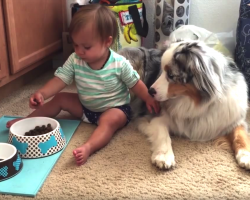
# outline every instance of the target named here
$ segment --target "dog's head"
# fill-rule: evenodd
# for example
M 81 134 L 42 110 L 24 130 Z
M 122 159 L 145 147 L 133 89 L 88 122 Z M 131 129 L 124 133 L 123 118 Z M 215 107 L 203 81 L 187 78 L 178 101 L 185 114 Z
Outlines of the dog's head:
M 223 76 L 227 62 L 227 61 L 223 55 L 217 51 L 207 46 L 203 43 L 198 41 L 177 41 L 179 42 L 172 43 L 162 56 L 161 64 L 162 70 L 162 74 L 151 87 L 148 92 L 157 100 L 160 101 L 164 101 L 170 98 L 174 98 L 182 96 L 187 96 L 191 98 L 196 104 L 204 100 L 209 100 L 215 97 L 219 97 L 223 90 Z

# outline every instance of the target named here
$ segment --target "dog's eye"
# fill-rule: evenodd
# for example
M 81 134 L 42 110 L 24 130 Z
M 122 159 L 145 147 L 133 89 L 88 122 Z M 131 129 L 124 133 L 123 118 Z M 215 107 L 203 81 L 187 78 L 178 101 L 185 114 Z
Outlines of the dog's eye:
M 167 75 L 169 79 L 173 79 L 174 77 L 174 75 L 173 75 L 171 70 L 168 70 L 167 73 Z

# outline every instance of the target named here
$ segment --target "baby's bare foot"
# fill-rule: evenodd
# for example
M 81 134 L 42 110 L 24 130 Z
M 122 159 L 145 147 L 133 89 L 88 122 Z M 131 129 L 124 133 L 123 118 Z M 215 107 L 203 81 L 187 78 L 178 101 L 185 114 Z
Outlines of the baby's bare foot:
M 18 118 L 7 122 L 6 125 L 7 128 L 9 128 L 16 122 L 21 120 L 23 118 Z
M 85 144 L 79 147 L 74 150 L 73 149 L 73 154 L 75 158 L 77 165 L 79 165 L 79 166 L 85 163 L 90 155 L 90 149 L 88 145 Z

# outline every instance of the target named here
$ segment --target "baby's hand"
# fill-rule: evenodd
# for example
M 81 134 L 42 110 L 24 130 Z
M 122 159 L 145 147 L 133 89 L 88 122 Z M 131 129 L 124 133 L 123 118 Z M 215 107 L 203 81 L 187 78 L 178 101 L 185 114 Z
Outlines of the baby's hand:
M 42 105 L 44 104 L 44 100 L 43 96 L 40 92 L 36 92 L 36 93 L 31 95 L 29 102 L 29 104 L 30 108 L 35 109 L 36 109 Z
M 147 100 L 146 101 L 147 108 L 151 114 L 153 112 L 152 108 L 153 106 L 154 111 L 156 114 L 159 113 L 160 109 L 159 101 L 158 103 L 153 97 L 149 96 Z

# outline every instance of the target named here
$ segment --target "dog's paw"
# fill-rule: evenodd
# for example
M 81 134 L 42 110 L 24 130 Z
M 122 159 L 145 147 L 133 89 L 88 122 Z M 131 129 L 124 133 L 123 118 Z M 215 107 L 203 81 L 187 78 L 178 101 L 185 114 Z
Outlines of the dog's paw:
M 244 168 L 248 170 L 250 170 L 250 152 L 245 150 L 239 150 L 236 156 L 236 159 L 240 167 Z
M 174 167 L 176 163 L 175 162 L 175 158 L 173 152 L 167 151 L 169 152 L 165 152 L 159 151 L 161 152 L 157 152 L 153 153 L 151 159 L 153 164 L 154 164 L 161 169 L 169 169 Z

